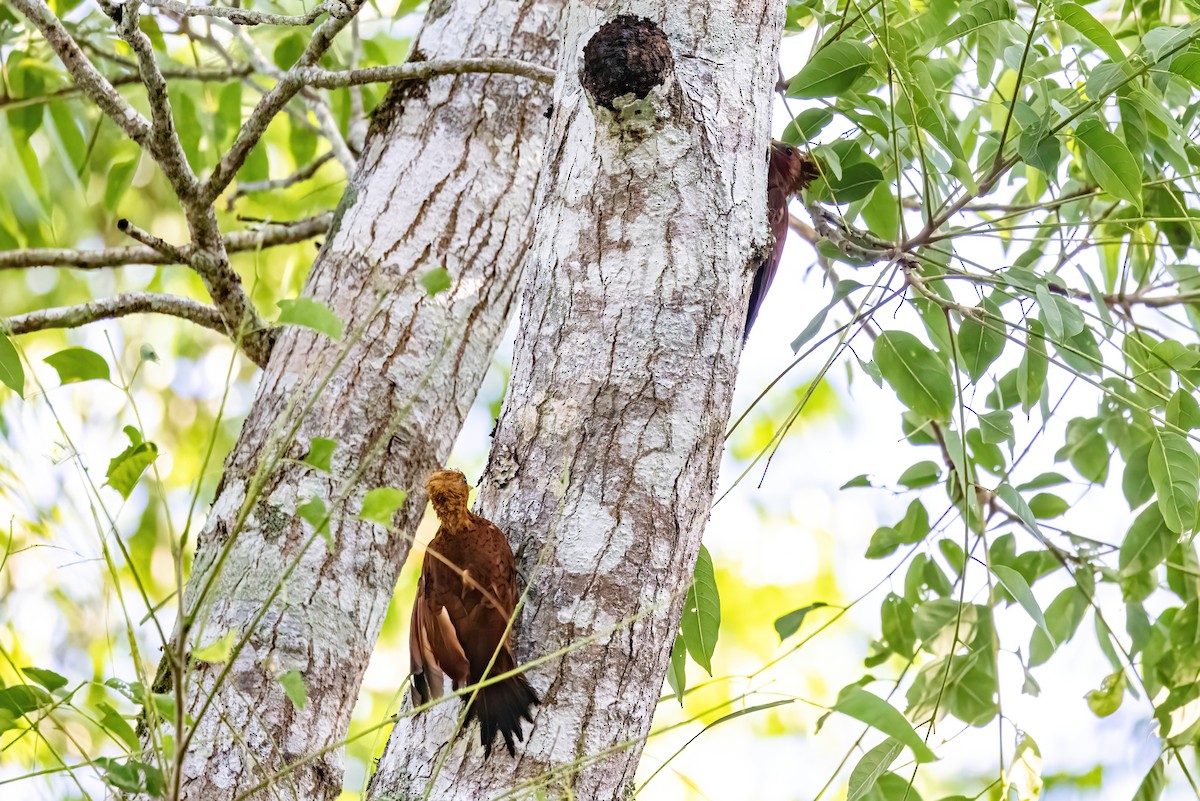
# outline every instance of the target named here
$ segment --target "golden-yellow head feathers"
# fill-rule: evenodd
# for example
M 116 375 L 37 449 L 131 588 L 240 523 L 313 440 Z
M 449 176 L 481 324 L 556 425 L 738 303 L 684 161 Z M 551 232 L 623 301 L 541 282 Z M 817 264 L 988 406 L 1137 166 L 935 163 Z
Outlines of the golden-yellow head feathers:
M 433 472 L 427 479 L 426 486 L 431 504 L 442 523 L 453 528 L 467 522 L 468 507 L 470 488 L 463 473 L 458 470 L 444 469 Z

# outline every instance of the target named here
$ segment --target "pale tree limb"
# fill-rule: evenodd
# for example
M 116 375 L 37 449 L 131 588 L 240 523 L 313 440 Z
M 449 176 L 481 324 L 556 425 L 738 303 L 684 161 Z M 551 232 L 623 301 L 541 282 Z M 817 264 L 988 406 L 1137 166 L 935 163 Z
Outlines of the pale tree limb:
M 44 309 L 0 320 L 0 329 L 17 335 L 52 329 L 76 328 L 100 320 L 118 318 L 134 314 L 153 313 L 177 317 L 228 336 L 221 314 L 215 307 L 193 299 L 168 294 L 141 292 L 133 292 L 73 306 Z
M 83 269 L 98 269 L 140 264 L 154 265 L 187 264 L 193 255 L 195 248 L 191 245 L 178 249 L 184 258 L 176 258 L 148 245 L 91 249 L 32 249 L 0 251 L 0 270 L 5 269 L 44 267 L 59 267 Z M 288 224 L 274 223 L 258 230 L 233 232 L 224 236 L 222 240 L 227 252 L 242 252 L 296 243 L 327 233 L 333 217 L 331 211 L 323 214 Z
M 311 89 L 305 87 L 299 94 L 302 101 L 317 119 L 320 132 L 329 142 L 333 154 L 349 177 L 356 167 L 356 158 L 343 137 L 330 108 L 324 97 Z M 245 52 L 257 71 L 276 80 L 281 80 L 284 74 L 265 55 L 256 45 L 244 29 L 233 27 L 231 32 Z M 265 94 L 267 90 L 259 88 L 260 93 Z
M 355 85 L 349 88 L 349 102 L 350 109 L 347 140 L 350 148 L 356 155 L 361 154 L 368 127 L 364 104 L 363 93 L 360 86 Z M 357 69 L 362 55 L 362 43 L 357 17 L 353 22 L 351 28 L 351 49 L 349 66 L 351 70 Z
M 323 2 L 304 15 L 289 15 L 273 14 L 226 6 L 206 5 L 186 3 L 179 0 L 144 0 L 146 5 L 183 17 L 210 17 L 223 19 L 240 26 L 272 25 L 277 26 L 309 26 L 321 16 L 329 12 L 331 8 L 342 4 L 335 2 Z
M 371 83 L 427 80 L 444 75 L 457 75 L 481 72 L 519 76 L 547 84 L 553 84 L 555 76 L 554 70 L 529 62 L 506 58 L 466 58 L 443 60 L 410 62 L 398 65 L 389 65 L 344 71 L 332 71 L 317 67 L 309 67 L 300 71 L 300 78 L 308 86 L 320 88 L 341 88 Z
M 169 80 L 192 80 L 202 82 L 224 82 L 245 77 L 253 74 L 254 70 L 250 64 L 226 69 L 202 69 L 182 68 L 161 70 L 163 77 Z M 20 98 L 0 97 L 0 110 L 12 110 L 37 105 L 44 105 L 69 98 L 82 93 L 83 89 L 78 85 L 70 85 L 46 94 Z M 114 87 L 141 83 L 141 75 L 129 74 L 112 77 L 108 79 Z

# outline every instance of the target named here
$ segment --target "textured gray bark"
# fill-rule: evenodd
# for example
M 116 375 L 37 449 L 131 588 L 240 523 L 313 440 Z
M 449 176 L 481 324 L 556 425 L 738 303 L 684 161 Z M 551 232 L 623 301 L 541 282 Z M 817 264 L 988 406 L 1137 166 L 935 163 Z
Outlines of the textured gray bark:
M 533 794 L 536 787 L 550 797 L 627 798 L 662 683 L 715 487 L 741 344 L 749 281 L 767 243 L 764 190 L 772 89 L 784 4 L 778 0 L 703 0 L 693 3 L 639 3 L 619 9 L 650 18 L 668 35 L 675 74 L 640 102 L 615 101 L 618 113 L 598 107 L 580 84 L 583 46 L 615 10 L 582 0 L 570 4 L 534 244 L 526 265 L 517 356 L 477 510 L 508 533 L 531 585 L 527 605 L 515 630 L 524 660 L 573 649 L 530 670 L 531 681 L 544 700 L 515 761 L 501 753 L 484 763 L 476 730 L 450 740 L 461 705 L 456 700 L 397 723 L 372 785 L 372 799 L 434 798 L 470 801 Z
M 234 798 L 285 772 L 255 798 L 332 799 L 342 791 L 340 750 L 364 672 L 410 542 L 355 518 L 365 491 L 382 485 L 407 489 L 411 496 L 394 521 L 401 532 L 412 534 L 424 508 L 423 476 L 445 459 L 477 391 L 511 311 L 521 261 L 531 242 L 531 211 L 547 128 L 548 86 L 510 75 L 464 75 L 399 86 L 381 107 L 326 244 L 314 264 L 305 293 L 329 304 L 347 328 L 342 343 L 300 328 L 289 328 L 275 347 L 239 441 L 229 456 L 185 592 L 185 608 L 195 616 L 185 642 L 194 649 L 231 630 L 249 638 L 206 708 L 225 665 L 191 663 L 185 709 L 197 722 L 182 764 L 182 797 L 207 801 Z M 507 56 L 554 67 L 561 4 L 552 0 L 462 0 L 432 7 L 414 51 L 414 59 Z M 331 549 L 319 537 L 307 547 L 313 529 L 297 516 L 297 507 L 315 495 L 331 510 Z M 337 441 L 331 476 L 298 463 L 315 436 Z M 297 711 L 276 679 L 288 670 L 298 670 L 308 689 L 308 705 Z M 420 276 L 443 266 L 455 280 L 451 288 L 431 299 L 420 284 Z

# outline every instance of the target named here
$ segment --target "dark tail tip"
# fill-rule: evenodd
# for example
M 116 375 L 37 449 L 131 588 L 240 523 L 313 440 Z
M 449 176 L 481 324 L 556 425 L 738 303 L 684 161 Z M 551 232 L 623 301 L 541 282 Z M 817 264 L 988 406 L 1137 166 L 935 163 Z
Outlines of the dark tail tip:
M 474 717 L 478 718 L 480 725 L 480 735 L 486 758 L 490 756 L 493 743 L 497 734 L 503 736 L 509 755 L 515 757 L 515 741 L 523 741 L 523 720 L 533 723 L 532 708 L 540 703 L 535 692 L 523 675 L 517 675 L 480 689 L 467 713 L 467 724 Z

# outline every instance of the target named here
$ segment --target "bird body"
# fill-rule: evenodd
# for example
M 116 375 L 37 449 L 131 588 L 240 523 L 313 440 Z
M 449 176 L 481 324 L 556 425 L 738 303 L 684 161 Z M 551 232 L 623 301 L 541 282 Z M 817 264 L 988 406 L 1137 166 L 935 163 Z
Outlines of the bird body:
M 791 196 L 807 187 L 819 175 L 814 162 L 804 153 L 794 146 L 775 141 L 770 146 L 768 159 L 767 194 L 768 220 L 773 240 L 771 249 L 755 273 L 743 336 L 748 335 L 778 268 L 789 227 L 788 204 Z
M 414 604 L 410 634 L 413 703 L 419 705 L 443 695 L 445 673 L 456 690 L 514 670 L 517 664 L 512 652 L 509 621 L 513 617 L 518 599 L 515 560 L 506 537 L 493 523 L 471 512 L 468 507 L 469 488 L 461 471 L 441 470 L 431 475 L 427 483 L 430 499 L 441 525 L 427 547 Z M 480 688 L 467 710 L 466 724 L 478 717 L 485 754 L 489 755 L 496 734 L 502 734 L 509 753 L 515 755 L 514 739 L 523 740 L 522 720 L 532 721 L 531 708 L 540 702 L 523 674 L 519 674 Z

